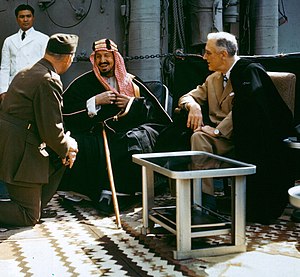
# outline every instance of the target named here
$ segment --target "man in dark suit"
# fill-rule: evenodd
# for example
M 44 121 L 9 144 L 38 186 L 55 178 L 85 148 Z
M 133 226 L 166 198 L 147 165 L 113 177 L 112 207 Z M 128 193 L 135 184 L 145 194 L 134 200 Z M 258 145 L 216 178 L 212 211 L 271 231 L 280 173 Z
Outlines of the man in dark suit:
M 40 219 L 41 209 L 45 207 L 55 193 L 66 166 L 72 167 L 76 157 L 77 150 L 77 142 L 64 131 L 61 109 L 63 87 L 59 75 L 67 71 L 71 64 L 77 47 L 78 39 L 77 35 L 55 34 L 49 39 L 44 57 L 34 65 L 19 72 L 13 80 L 1 105 L 0 116 L 0 179 L 6 183 L 11 201 L 0 202 L 0 224 L 19 226 L 28 226 L 36 224 Z

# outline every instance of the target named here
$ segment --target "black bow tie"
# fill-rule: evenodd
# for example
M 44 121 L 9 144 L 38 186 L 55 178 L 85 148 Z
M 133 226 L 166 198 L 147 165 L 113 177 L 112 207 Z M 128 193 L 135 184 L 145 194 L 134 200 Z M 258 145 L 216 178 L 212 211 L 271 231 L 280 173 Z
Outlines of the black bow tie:
M 26 32 L 24 30 L 21 36 L 21 38 L 23 41 L 26 35 Z

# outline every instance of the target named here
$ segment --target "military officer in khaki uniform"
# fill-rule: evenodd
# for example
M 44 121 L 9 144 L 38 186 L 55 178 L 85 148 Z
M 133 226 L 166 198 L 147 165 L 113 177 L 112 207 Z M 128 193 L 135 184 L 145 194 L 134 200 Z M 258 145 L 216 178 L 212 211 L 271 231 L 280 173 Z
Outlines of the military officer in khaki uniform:
M 66 165 L 72 167 L 76 157 L 77 150 L 77 142 L 68 134 L 64 130 L 61 111 L 63 86 L 59 75 L 66 71 L 71 66 L 79 38 L 75 35 L 61 34 L 55 34 L 49 39 L 44 57 L 30 68 L 20 71 L 12 81 L 1 105 L 0 116 L 0 177 L 6 184 L 11 201 L 0 202 L 0 225 L 28 226 L 36 224 L 40 220 L 41 211 L 51 199 L 56 191 Z

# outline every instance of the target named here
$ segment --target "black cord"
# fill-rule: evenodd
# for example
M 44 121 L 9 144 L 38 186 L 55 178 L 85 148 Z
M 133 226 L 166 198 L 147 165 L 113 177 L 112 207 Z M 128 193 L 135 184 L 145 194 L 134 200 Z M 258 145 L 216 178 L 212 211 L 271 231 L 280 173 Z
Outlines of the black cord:
M 286 15 L 284 5 L 283 0 L 280 1 L 282 9 L 282 10 L 281 12 L 280 5 L 279 3 L 279 9 L 278 10 L 281 16 L 287 21 L 288 19 Z
M 67 0 L 69 3 L 72 9 L 76 12 L 76 9 L 73 5 L 70 0 Z
M 51 22 L 57 26 L 63 28 L 70 28 L 74 27 L 78 25 L 86 18 L 90 11 L 92 5 L 92 1 L 94 0 L 90 0 L 90 3 L 88 9 L 86 13 L 80 20 L 80 21 L 72 25 L 66 26 L 61 25 L 55 22 L 51 17 L 48 12 L 47 7 L 46 9 L 46 13 Z M 69 0 L 69 4 L 71 5 L 72 9 L 73 7 L 70 2 Z

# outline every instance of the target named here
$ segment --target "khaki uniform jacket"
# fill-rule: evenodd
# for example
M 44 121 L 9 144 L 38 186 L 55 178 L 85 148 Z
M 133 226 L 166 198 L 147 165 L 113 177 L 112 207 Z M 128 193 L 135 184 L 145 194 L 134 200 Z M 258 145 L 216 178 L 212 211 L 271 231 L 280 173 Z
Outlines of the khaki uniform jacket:
M 41 154 L 38 147 L 43 142 L 60 157 L 65 157 L 69 148 L 70 138 L 64 134 L 61 108 L 62 96 L 62 84 L 59 76 L 51 65 L 47 60 L 43 59 L 30 68 L 19 72 L 13 80 L 9 88 L 6 96 L 1 104 L 0 117 L 0 179 L 8 183 L 17 185 L 40 184 L 48 183 L 49 173 L 49 157 Z
M 216 128 L 219 129 L 222 135 L 227 138 L 231 138 L 232 133 L 233 129 L 232 118 L 232 106 L 234 97 L 234 93 L 232 90 L 231 82 L 229 79 L 224 89 L 223 86 L 223 79 L 222 74 L 218 72 L 215 72 L 208 76 L 204 84 L 203 85 L 199 85 L 188 93 L 182 96 L 179 100 L 179 107 L 183 108 L 184 104 L 189 103 L 193 99 L 201 105 L 208 104 L 208 108 L 209 118 L 212 123 L 214 123 Z

